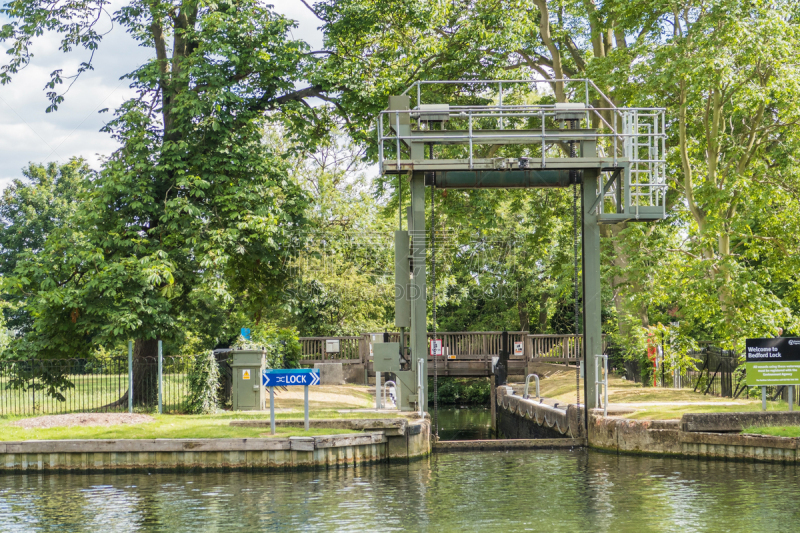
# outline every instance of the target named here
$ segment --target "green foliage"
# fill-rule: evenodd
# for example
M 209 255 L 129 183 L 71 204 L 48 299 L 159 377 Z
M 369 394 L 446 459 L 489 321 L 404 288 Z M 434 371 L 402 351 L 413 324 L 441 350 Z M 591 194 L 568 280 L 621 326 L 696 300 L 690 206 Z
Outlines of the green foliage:
M 800 335 L 800 210 L 800 177 L 794 156 L 800 151 L 800 74 L 795 55 L 800 46 L 800 14 L 794 1 L 689 0 L 678 7 L 666 2 L 546 2 L 542 0 L 456 2 L 375 0 L 321 0 L 312 5 L 323 25 L 325 51 L 318 53 L 290 35 L 294 24 L 256 0 L 224 4 L 127 0 L 110 16 L 155 57 L 127 76 L 138 95 L 120 106 L 106 128 L 122 145 L 90 182 L 83 162 L 26 169 L 31 185 L 13 185 L 0 204 L 0 270 L 9 326 L 24 334 L 11 343 L 17 357 L 71 357 L 133 339 L 162 338 L 178 352 L 230 342 L 240 323 L 273 324 L 263 343 L 273 347 L 279 327 L 292 326 L 307 335 L 354 334 L 391 328 L 392 250 L 388 238 L 408 200 L 395 176 L 379 177 L 373 185 L 364 175 L 377 156 L 374 115 L 414 80 L 536 78 L 547 82 L 505 89 L 504 103 L 565 102 L 581 96 L 557 79 L 591 77 L 609 96 L 613 105 L 667 107 L 667 220 L 659 223 L 621 223 L 602 227 L 604 325 L 622 359 L 636 360 L 649 372 L 645 335 L 667 335 L 668 362 L 683 372 L 693 364 L 688 355 L 696 341 L 709 340 L 724 348 L 741 349 L 744 337 L 774 334 L 778 327 Z M 527 329 L 536 332 L 573 332 L 572 191 L 438 191 L 426 193 L 437 203 L 437 328 L 449 330 Z M 54 5 L 43 0 L 11 0 L 0 10 L 7 21 L 0 32 L 10 61 L 0 70 L 2 84 L 31 61 L 30 44 L 46 30 L 58 33 L 63 51 L 81 47 L 92 52 L 103 43 L 95 27 L 103 2 L 72 0 Z M 497 101 L 485 88 L 425 85 L 424 100 L 465 104 Z M 537 156 L 539 147 L 476 147 L 478 157 Z M 57 69 L 47 85 L 51 111 L 64 100 L 59 86 L 70 77 Z M 436 158 L 463 157 L 463 147 L 436 146 Z M 275 348 L 274 363 L 281 365 L 285 354 Z M 91 61 L 77 66 L 77 74 L 91 68 Z M 312 96 L 332 105 L 309 105 Z M 606 157 L 614 148 L 601 142 Z
M 439 404 L 446 404 L 469 405 L 489 405 L 491 390 L 491 385 L 487 379 L 483 378 L 476 379 L 447 377 L 438 377 L 438 388 Z M 428 379 L 428 399 L 431 406 L 434 400 L 433 391 L 433 384 L 432 378 Z
M 363 150 L 354 145 L 343 136 L 337 134 L 313 152 L 302 152 L 292 158 L 293 177 L 314 200 L 313 208 L 308 211 L 302 248 L 292 263 L 291 278 L 287 291 L 291 295 L 280 308 L 281 315 L 275 315 L 280 323 L 295 326 L 307 336 L 357 335 L 369 331 L 381 331 L 390 326 L 393 318 L 393 249 L 391 240 L 395 219 L 391 216 L 383 216 L 381 205 L 370 193 L 371 182 L 367 177 Z M 276 146 L 279 142 L 280 131 L 274 130 L 268 138 Z
M 268 120 L 286 119 L 290 125 L 313 116 L 300 100 L 312 94 L 294 91 L 297 80 L 312 60 L 304 43 L 290 38 L 292 23 L 256 1 L 238 2 L 234 7 L 192 2 L 123 3 L 111 17 L 141 44 L 153 50 L 154 59 L 127 75 L 139 96 L 122 104 L 105 128 L 123 147 L 113 153 L 87 187 L 83 200 L 65 224 L 52 230 L 38 250 L 23 252 L 12 275 L 3 278 L 4 291 L 34 319 L 29 334 L 16 340 L 13 347 L 19 357 L 54 358 L 83 355 L 95 345 L 109 345 L 131 338 L 181 340 L 187 327 L 199 332 L 207 346 L 232 338 L 232 317 L 258 321 L 264 309 L 284 302 L 291 296 L 282 291 L 291 261 L 295 257 L 309 197 L 290 177 L 286 162 L 262 141 Z M 30 60 L 27 44 L 45 28 L 60 32 L 64 49 L 79 45 L 93 50 L 102 40 L 92 29 L 102 4 L 70 1 L 69 7 L 53 9 L 44 1 L 10 1 L 2 11 L 9 20 L 1 35 L 10 45 L 10 64 L 4 69 L 3 82 Z M 62 98 L 55 92 L 49 96 L 54 110 Z
M 193 363 L 188 374 L 189 388 L 189 395 L 186 401 L 186 412 L 190 414 L 204 414 L 213 413 L 217 410 L 219 402 L 219 367 L 213 352 L 197 354 L 194 358 Z
M 39 253 L 45 246 L 46 240 L 53 231 L 64 226 L 74 213 L 89 185 L 92 173 L 84 159 L 76 158 L 63 165 L 51 162 L 46 165 L 32 163 L 22 170 L 22 179 L 15 179 L 3 191 L 0 201 L 0 273 L 4 277 L 12 275 L 19 261 L 24 258 L 26 252 Z M 9 327 L 22 334 L 31 329 L 32 317 L 24 308 L 27 294 L 12 296 L 6 293 L 5 298 L 8 304 L 3 310 Z
M 302 353 L 302 347 L 299 341 L 299 336 L 296 328 L 280 328 L 271 324 L 263 323 L 252 328 L 250 341 L 240 336 L 235 346 L 240 349 L 263 348 L 266 352 L 266 363 L 268 368 L 276 369 L 285 368 L 289 369 L 300 368 L 300 361 Z

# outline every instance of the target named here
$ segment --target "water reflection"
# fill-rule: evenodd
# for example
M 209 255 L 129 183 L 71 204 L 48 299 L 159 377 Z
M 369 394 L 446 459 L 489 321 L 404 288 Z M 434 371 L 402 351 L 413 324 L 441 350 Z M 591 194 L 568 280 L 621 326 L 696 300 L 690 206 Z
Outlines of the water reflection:
M 240 473 L 61 475 L 0 475 L 0 531 L 277 531 L 300 530 L 329 531 L 476 531 L 500 528 L 504 531 L 651 531 L 796 530 L 800 520 L 800 509 L 795 505 L 800 495 L 800 474 L 795 466 L 718 462 L 621 456 L 582 451 L 519 451 L 515 452 L 446 454 L 402 466 L 380 465 L 350 469 L 297 473 Z
M 454 408 L 439 408 L 438 415 L 439 436 L 440 440 L 480 440 L 493 438 L 491 427 L 491 414 L 489 408 Z

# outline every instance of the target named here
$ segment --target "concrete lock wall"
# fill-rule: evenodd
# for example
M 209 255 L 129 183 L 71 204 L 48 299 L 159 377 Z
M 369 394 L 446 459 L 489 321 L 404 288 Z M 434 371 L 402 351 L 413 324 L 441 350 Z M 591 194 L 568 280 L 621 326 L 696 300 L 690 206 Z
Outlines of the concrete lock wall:
M 800 459 L 800 439 L 738 433 L 746 426 L 800 425 L 800 413 L 731 413 L 685 414 L 681 420 L 635 420 L 604 416 L 601 409 L 594 409 L 589 412 L 588 447 L 616 453 L 652 454 L 704 458 L 788 462 L 797 463 Z M 511 393 L 510 388 L 497 387 L 498 429 L 508 438 L 561 438 L 580 435 L 580 418 L 582 411 L 571 405 L 564 409 L 557 409 L 533 400 L 526 400 Z
M 511 387 L 503 386 L 497 388 L 496 392 L 498 429 L 503 436 L 510 439 L 551 438 L 582 438 L 584 433 L 580 418 L 582 411 L 574 405 L 569 405 L 562 409 L 551 406 L 532 399 L 524 399 L 520 396 L 514 395 Z
M 314 363 L 314 369 L 320 370 L 320 385 L 345 385 L 345 377 L 342 363 Z
M 85 471 L 120 470 L 251 469 L 272 470 L 345 467 L 368 463 L 406 461 L 424 457 L 431 454 L 430 422 L 426 419 L 409 421 L 402 428 L 394 427 L 386 431 L 380 429 L 358 434 L 328 435 L 312 437 L 237 439 L 154 439 L 29 441 L 0 443 L 0 470 L 5 472 L 74 470 Z
M 688 457 L 764 461 L 797 462 L 799 457 L 800 439 L 724 432 L 684 431 L 687 421 L 641 421 L 602 417 L 602 412 L 590 412 L 589 441 L 591 447 L 619 453 L 648 453 Z M 730 413 L 732 418 L 742 414 Z M 684 415 L 684 417 L 695 417 L 698 415 Z

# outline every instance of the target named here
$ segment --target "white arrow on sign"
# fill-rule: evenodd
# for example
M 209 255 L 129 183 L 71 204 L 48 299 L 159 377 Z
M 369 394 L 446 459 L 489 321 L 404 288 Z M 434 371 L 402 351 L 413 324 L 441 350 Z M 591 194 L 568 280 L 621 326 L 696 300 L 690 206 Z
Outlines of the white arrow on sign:
M 312 381 L 311 385 L 315 385 L 319 384 L 320 378 L 319 373 L 315 372 L 314 372 L 310 375 L 312 375 Z
M 269 384 L 269 375 L 265 373 L 263 374 L 262 375 L 262 383 L 264 386 L 268 386 Z

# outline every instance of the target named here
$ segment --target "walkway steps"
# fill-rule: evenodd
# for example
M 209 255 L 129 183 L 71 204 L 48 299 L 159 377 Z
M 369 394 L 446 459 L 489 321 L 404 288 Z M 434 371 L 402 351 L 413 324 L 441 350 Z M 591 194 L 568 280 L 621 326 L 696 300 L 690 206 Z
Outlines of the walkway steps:
M 508 439 L 486 440 L 444 441 L 433 442 L 432 452 L 436 453 L 443 453 L 469 451 L 497 451 L 543 449 L 565 449 L 582 448 L 587 446 L 586 439 L 555 438 L 553 439 Z

